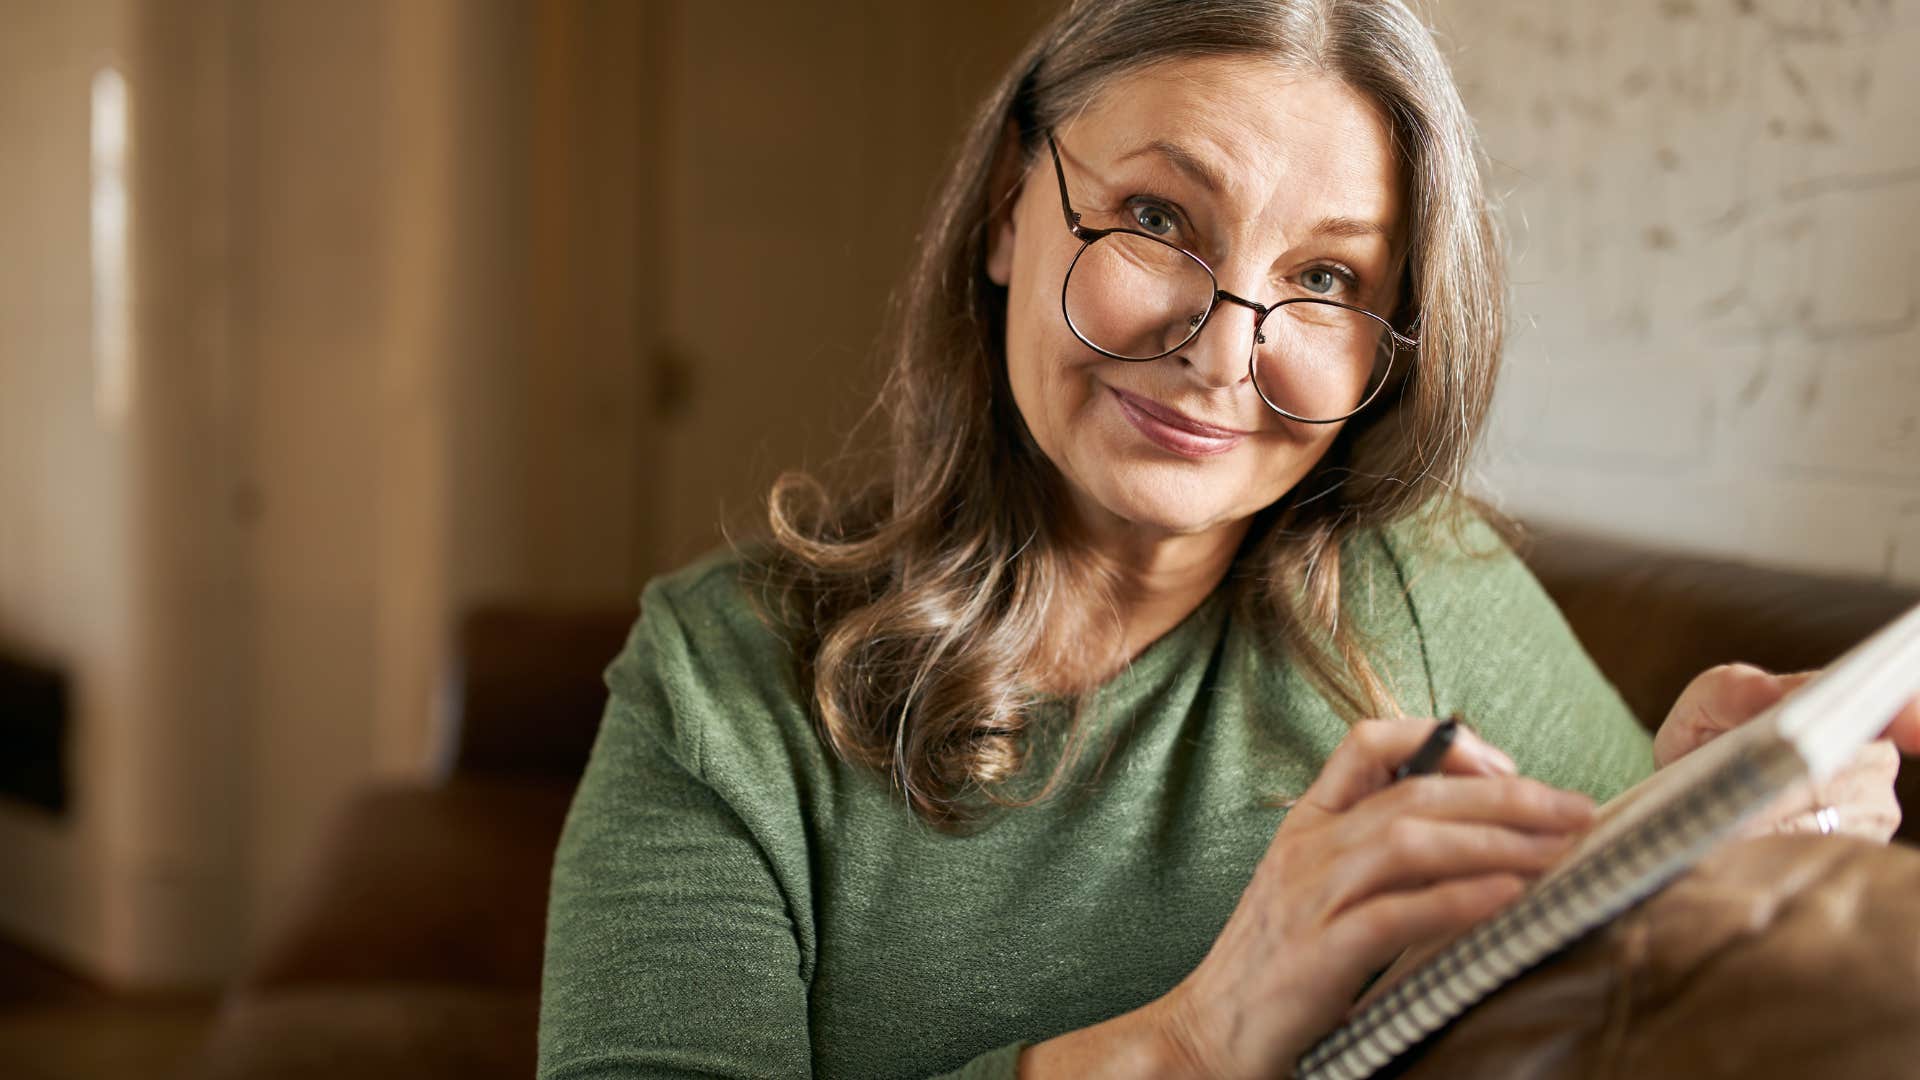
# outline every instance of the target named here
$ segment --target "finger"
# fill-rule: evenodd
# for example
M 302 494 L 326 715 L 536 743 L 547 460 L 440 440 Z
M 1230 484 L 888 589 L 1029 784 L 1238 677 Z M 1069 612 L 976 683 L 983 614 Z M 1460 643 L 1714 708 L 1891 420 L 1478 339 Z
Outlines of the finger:
M 1492 825 L 1404 817 L 1391 823 L 1374 841 L 1335 864 L 1328 894 L 1328 908 L 1335 913 L 1383 892 L 1400 891 L 1442 881 L 1506 873 L 1530 880 L 1561 860 L 1580 834 L 1535 832 Z
M 1728 663 L 1709 668 L 1689 682 L 1654 735 L 1655 767 L 1664 767 L 1721 734 L 1740 726 L 1779 702 L 1784 696 L 1818 675 L 1819 671 L 1777 676 L 1747 663 Z
M 1408 946 L 1434 938 L 1450 937 L 1487 918 L 1520 896 L 1527 884 L 1517 875 L 1496 873 L 1438 883 L 1421 888 L 1376 896 L 1343 912 L 1328 923 L 1327 936 L 1333 950 L 1361 957 L 1366 970 L 1378 970 Z
M 1827 806 L 1760 823 L 1743 831 L 1743 835 L 1753 837 L 1775 834 L 1819 834 L 1834 833 L 1859 837 L 1885 843 L 1897 832 L 1903 817 L 1897 802 L 1890 795 L 1878 800 Z
M 1819 788 L 1817 801 L 1833 809 L 1834 817 L 1826 822 L 1828 828 L 1881 841 L 1889 839 L 1900 826 L 1901 813 L 1894 786 L 1900 764 L 1899 751 L 1889 740 L 1877 740 L 1862 749 L 1846 767 Z M 1811 820 L 1814 831 L 1820 831 L 1821 823 L 1816 811 Z
M 1595 811 L 1593 799 L 1584 793 L 1559 789 L 1529 777 L 1428 777 L 1411 778 L 1365 800 L 1355 811 L 1356 836 L 1382 832 L 1400 820 L 1418 818 L 1500 826 L 1539 832 L 1563 832 L 1583 830 L 1591 825 Z
M 1897 713 L 1885 731 L 1884 736 L 1892 741 L 1902 754 L 1920 755 L 1920 696 L 1916 696 Z
M 1356 723 L 1322 768 L 1320 775 L 1302 796 L 1300 801 L 1329 812 L 1343 812 L 1363 798 L 1393 783 L 1394 773 L 1432 733 L 1437 722 L 1428 718 L 1399 717 L 1363 720 Z M 1463 726 L 1440 764 L 1440 772 L 1469 775 L 1501 775 L 1517 771 L 1508 757 Z
M 1898 828 L 1902 815 L 1892 786 L 1900 764 L 1899 752 L 1889 740 L 1877 740 L 1863 747 L 1844 767 L 1816 787 L 1805 781 L 1796 782 L 1759 812 L 1742 830 L 1744 836 L 1760 836 L 1772 833 L 1822 832 L 1830 829 L 1885 840 Z M 1821 811 L 1832 811 L 1834 816 L 1823 823 Z
M 1841 805 L 1895 800 L 1894 787 L 1901 761 L 1899 751 L 1889 739 L 1879 739 L 1866 744 L 1842 767 L 1816 787 L 1809 788 L 1806 793 L 1806 809 L 1811 810 L 1823 805 Z
M 1774 705 L 1793 689 L 1816 676 L 1818 671 L 1783 676 L 1772 674 L 1752 664 L 1732 663 L 1710 668 L 1695 679 L 1682 693 L 1680 699 L 1699 711 L 1699 726 L 1717 733 L 1736 727 Z
M 1844 772 L 1851 773 L 1877 781 L 1879 786 L 1889 786 L 1897 775 L 1900 764 L 1900 752 L 1896 744 L 1889 738 L 1880 738 L 1869 743 L 1859 751 Z
M 1821 669 L 1772 676 L 1782 691 L 1782 696 L 1797 689 L 1821 675 Z

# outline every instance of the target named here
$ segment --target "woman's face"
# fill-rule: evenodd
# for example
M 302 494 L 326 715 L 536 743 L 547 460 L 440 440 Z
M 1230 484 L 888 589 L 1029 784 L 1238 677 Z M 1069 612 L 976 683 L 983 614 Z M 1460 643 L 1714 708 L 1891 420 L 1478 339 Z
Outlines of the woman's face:
M 1091 228 L 1126 227 L 1168 238 L 1210 264 L 1223 290 L 1265 305 L 1290 296 L 1326 296 L 1389 315 L 1394 309 L 1403 242 L 1402 195 L 1385 120 L 1372 103 L 1341 82 L 1314 75 L 1294 75 L 1258 60 L 1203 58 L 1158 65 L 1118 78 L 1084 111 L 1054 130 L 1073 207 Z M 1061 313 L 1062 282 L 1081 243 L 1066 228 L 1051 158 L 1043 151 L 1019 181 L 1017 199 L 993 221 L 988 244 L 988 275 L 1008 288 L 1007 355 L 1014 400 L 1037 443 L 1070 484 L 1078 509 L 1099 530 L 1143 531 L 1151 536 L 1243 529 L 1250 515 L 1281 497 L 1319 461 L 1343 425 L 1289 421 L 1266 407 L 1249 377 L 1255 312 L 1222 302 L 1197 337 L 1171 355 L 1144 362 L 1115 361 L 1076 339 Z

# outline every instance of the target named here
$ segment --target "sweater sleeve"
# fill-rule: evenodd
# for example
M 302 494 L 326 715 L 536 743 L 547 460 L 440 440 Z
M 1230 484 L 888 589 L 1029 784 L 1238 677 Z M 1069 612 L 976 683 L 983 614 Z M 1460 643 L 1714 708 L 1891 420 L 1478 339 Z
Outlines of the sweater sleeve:
M 806 1077 L 813 1071 L 807 983 L 791 904 L 811 902 L 784 891 L 766 849 L 738 810 L 702 772 L 703 703 L 697 684 L 704 676 L 685 663 L 688 626 L 678 619 L 665 590 L 649 587 L 639 621 L 605 675 L 610 692 L 601 727 L 562 832 L 552 874 L 540 1008 L 537 1075 L 544 1080 L 633 1080 L 658 1077 Z M 957 1080 L 1015 1080 L 1019 1042 L 978 1056 L 950 1075 Z
M 1506 751 L 1526 774 L 1563 788 L 1584 791 L 1602 802 L 1653 773 L 1651 738 L 1579 642 L 1559 610 L 1531 572 L 1483 519 L 1475 517 L 1463 528 L 1456 544 L 1445 528 L 1430 534 L 1418 519 L 1384 531 L 1384 541 L 1401 574 L 1426 659 L 1437 715 L 1457 712 L 1483 736 Z
M 644 613 L 606 677 L 611 692 L 600 730 L 562 832 L 553 869 L 540 1009 L 538 1075 L 544 1080 L 700 1076 L 807 1076 L 811 1068 L 806 986 L 801 977 L 799 948 L 784 897 L 759 845 L 732 808 L 701 778 L 697 729 L 675 711 L 655 661 L 654 637 L 671 614 L 649 594 Z

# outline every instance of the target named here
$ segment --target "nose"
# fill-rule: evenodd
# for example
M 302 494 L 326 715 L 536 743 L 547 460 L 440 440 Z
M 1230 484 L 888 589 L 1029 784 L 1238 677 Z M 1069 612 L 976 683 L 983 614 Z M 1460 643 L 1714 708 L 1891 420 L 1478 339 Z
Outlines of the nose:
M 1226 389 L 1251 378 L 1249 359 L 1254 346 L 1255 328 L 1264 312 L 1262 306 L 1221 290 L 1217 295 L 1214 309 L 1199 332 L 1177 355 L 1185 372 L 1208 390 Z

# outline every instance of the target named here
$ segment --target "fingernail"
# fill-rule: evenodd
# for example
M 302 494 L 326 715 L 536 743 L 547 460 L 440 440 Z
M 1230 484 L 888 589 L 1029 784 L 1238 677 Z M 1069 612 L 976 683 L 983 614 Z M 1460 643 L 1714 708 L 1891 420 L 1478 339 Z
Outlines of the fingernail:
M 1473 725 L 1455 712 L 1450 718 L 1460 725 L 1469 736 L 1468 743 L 1477 757 L 1485 764 L 1497 772 L 1510 776 L 1518 774 L 1517 767 L 1510 757 L 1483 737 Z
M 1480 758 L 1493 769 L 1509 776 L 1518 774 L 1517 766 L 1509 756 L 1491 744 L 1476 738 L 1475 745 Z

